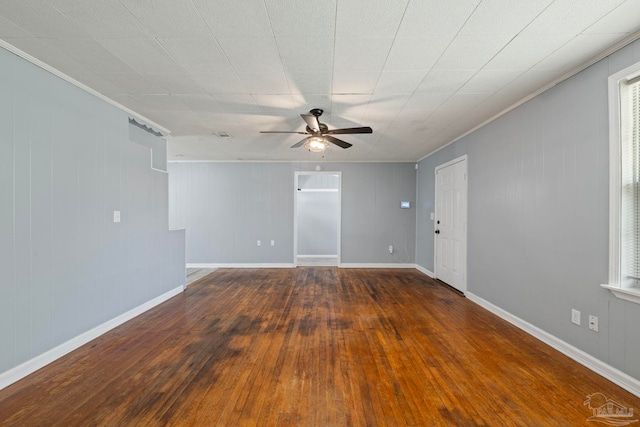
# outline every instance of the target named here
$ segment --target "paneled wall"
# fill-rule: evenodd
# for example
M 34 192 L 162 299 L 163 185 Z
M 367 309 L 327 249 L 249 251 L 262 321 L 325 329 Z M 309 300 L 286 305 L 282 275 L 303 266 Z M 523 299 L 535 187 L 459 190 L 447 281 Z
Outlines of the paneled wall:
M 184 284 L 184 233 L 168 231 L 167 174 L 151 169 L 150 148 L 130 141 L 128 114 L 0 48 L 0 374 L 47 351 L 152 299 Z M 122 223 L 113 223 L 114 210 L 121 211 Z
M 417 232 L 417 263 L 433 272 L 433 222 L 428 218 L 434 203 L 434 170 L 436 166 L 464 154 L 468 154 L 468 288 L 470 292 L 628 374 L 640 380 L 640 305 L 617 299 L 598 285 L 608 280 L 608 109 L 607 76 L 640 61 L 640 42 L 635 42 L 444 149 L 419 162 Z M 569 321 L 572 307 L 582 312 L 582 326 L 576 326 Z M 587 328 L 589 313 L 599 317 L 599 333 Z
M 294 171 L 313 171 L 316 163 L 272 163 L 178 162 L 169 164 L 170 212 L 170 224 L 172 228 L 185 228 L 187 233 L 187 263 L 293 263 Z M 413 263 L 415 250 L 415 211 L 413 202 L 415 198 L 416 173 L 414 163 L 321 163 L 323 171 L 342 171 L 342 263 Z M 400 209 L 400 200 L 412 201 L 412 209 Z M 256 245 L 257 240 L 264 242 L 276 241 L 276 246 Z M 395 245 L 395 254 L 389 254 L 388 245 Z

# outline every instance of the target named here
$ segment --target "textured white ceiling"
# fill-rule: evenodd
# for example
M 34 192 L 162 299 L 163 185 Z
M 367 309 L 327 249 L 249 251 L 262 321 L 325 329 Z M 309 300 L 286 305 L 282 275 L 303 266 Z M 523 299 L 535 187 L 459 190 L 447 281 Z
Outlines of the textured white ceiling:
M 169 158 L 175 160 L 319 160 L 322 155 L 288 147 L 302 139 L 300 134 L 259 134 L 260 130 L 302 131 L 305 125 L 299 115 L 315 107 L 326 110 L 321 120 L 331 128 L 372 126 L 374 134 L 342 136 L 354 146 L 346 151 L 335 146 L 325 153 L 325 160 L 377 161 L 415 161 L 454 139 L 640 30 L 640 0 L 242 0 L 0 0 L 0 37 L 12 45 L 134 111 L 171 130 Z M 219 132 L 228 132 L 232 138 L 218 138 Z

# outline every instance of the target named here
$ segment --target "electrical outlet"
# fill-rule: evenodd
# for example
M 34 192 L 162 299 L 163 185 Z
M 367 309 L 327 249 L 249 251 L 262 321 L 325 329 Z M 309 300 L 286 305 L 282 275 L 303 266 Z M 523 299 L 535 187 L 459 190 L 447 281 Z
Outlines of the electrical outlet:
M 394 245 L 389 245 L 389 253 L 392 254 L 393 254 L 394 247 L 392 246 Z
M 257 246 L 261 246 L 261 241 L 259 240 L 257 240 Z
M 594 331 L 597 332 L 598 332 L 598 317 L 593 315 L 589 315 L 589 329 Z
M 271 240 L 270 242 L 271 246 L 275 246 L 275 240 Z
M 581 322 L 580 317 L 580 311 L 575 309 L 572 309 L 571 312 L 571 322 L 577 325 L 580 325 Z

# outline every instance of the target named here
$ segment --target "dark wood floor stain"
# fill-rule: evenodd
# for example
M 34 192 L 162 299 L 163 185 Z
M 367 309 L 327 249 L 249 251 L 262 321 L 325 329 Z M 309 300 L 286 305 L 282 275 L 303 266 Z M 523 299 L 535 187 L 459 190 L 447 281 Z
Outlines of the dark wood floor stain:
M 586 419 L 593 414 L 583 403 L 588 395 L 597 392 L 640 413 L 639 399 L 431 279 L 414 270 L 311 268 L 220 270 L 193 284 L 187 291 L 106 334 L 0 392 L 0 426 L 142 426 L 146 425 L 235 426 L 566 426 L 594 424 Z

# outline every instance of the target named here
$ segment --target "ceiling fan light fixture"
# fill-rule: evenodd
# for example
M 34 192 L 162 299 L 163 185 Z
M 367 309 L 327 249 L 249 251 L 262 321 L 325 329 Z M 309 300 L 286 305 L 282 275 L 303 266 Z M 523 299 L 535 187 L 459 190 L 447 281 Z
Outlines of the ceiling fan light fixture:
M 305 149 L 311 152 L 323 152 L 328 150 L 330 143 L 344 149 L 350 148 L 353 145 L 332 135 L 353 134 L 369 134 L 373 133 L 372 128 L 367 126 L 350 128 L 329 129 L 327 125 L 319 121 L 319 117 L 322 115 L 323 109 L 312 109 L 309 114 L 300 114 L 301 118 L 305 121 L 306 125 L 305 131 L 260 131 L 260 133 L 281 133 L 309 135 L 291 146 L 291 148 L 298 148 L 304 146 Z
M 312 136 L 314 137 L 309 137 L 304 145 L 305 149 L 312 152 L 321 152 L 325 151 L 328 147 L 328 142 L 322 137 Z

